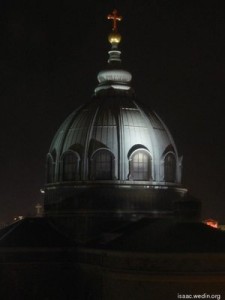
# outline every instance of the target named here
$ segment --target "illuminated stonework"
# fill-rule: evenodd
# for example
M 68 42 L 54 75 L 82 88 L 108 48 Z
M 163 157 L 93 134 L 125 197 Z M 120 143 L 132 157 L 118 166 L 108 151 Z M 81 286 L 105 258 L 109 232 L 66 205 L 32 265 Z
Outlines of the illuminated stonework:
M 74 182 L 82 180 L 89 181 L 96 177 L 93 174 L 93 160 L 99 151 L 109 153 L 113 158 L 113 166 L 111 165 L 113 182 L 129 181 L 129 184 L 138 184 L 139 181 L 146 181 L 144 184 L 178 186 L 181 181 L 181 159 L 178 155 L 176 147 L 171 135 L 166 126 L 155 112 L 150 112 L 144 107 L 138 104 L 131 91 L 125 91 L 111 85 L 103 90 L 99 90 L 90 102 L 82 107 L 70 115 L 60 128 L 53 141 L 48 156 L 48 175 L 52 169 L 51 183 L 63 182 L 67 181 Z M 140 176 L 131 176 L 132 171 L 138 163 L 137 169 L 140 171 Z M 151 162 L 146 165 L 143 163 L 147 156 Z M 141 176 L 142 172 L 148 172 L 152 176 Z M 101 180 L 109 180 L 103 176 L 102 176 Z M 101 168 L 106 168 L 102 162 Z
M 175 214 L 177 209 L 176 203 L 185 197 L 187 190 L 181 187 L 182 158 L 178 154 L 174 141 L 167 127 L 157 114 L 138 102 L 131 84 L 132 75 L 121 67 L 120 50 L 113 44 L 109 54 L 108 66 L 98 74 L 98 85 L 91 100 L 73 112 L 63 123 L 53 139 L 47 158 L 47 182 L 45 188 L 45 209 L 46 215 L 53 218 L 57 217 L 64 226 L 70 221 L 73 234 L 82 240 L 97 234 L 101 229 L 108 230 L 126 222 L 148 216 L 149 217 L 170 216 Z

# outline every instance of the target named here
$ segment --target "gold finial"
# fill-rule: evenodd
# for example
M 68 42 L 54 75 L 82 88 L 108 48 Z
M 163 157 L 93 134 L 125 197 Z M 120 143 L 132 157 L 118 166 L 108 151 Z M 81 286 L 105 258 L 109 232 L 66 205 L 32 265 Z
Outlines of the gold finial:
M 110 13 L 107 17 L 108 20 L 112 20 L 113 21 L 113 25 L 112 32 L 113 33 L 109 34 L 108 39 L 111 44 L 119 44 L 121 40 L 121 35 L 118 33 L 117 22 L 122 20 L 122 16 L 119 16 L 117 11 L 118 10 L 114 9 L 111 15 Z

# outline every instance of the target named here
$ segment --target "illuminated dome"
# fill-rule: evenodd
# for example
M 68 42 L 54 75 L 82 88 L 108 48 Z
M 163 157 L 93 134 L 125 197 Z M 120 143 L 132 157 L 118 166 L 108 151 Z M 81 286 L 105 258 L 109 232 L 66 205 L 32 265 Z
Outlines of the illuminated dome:
M 113 181 L 113 184 L 124 184 L 126 180 L 129 185 L 136 184 L 160 185 L 176 186 L 180 184 L 181 172 L 181 160 L 178 156 L 176 147 L 169 131 L 165 125 L 156 113 L 152 112 L 137 102 L 132 89 L 125 90 L 120 88 L 118 82 L 111 81 L 111 85 L 107 83 L 104 89 L 98 90 L 94 97 L 89 102 L 72 113 L 61 126 L 52 143 L 48 156 L 49 165 L 54 164 L 54 171 L 49 168 L 48 179 L 48 183 L 74 182 L 99 180 L 106 181 Z
M 128 71 L 122 69 L 120 55 L 117 44 L 113 44 L 109 54 L 108 67 L 98 74 L 98 85 L 91 100 L 73 112 L 63 123 L 53 139 L 47 158 L 47 182 L 45 188 L 45 209 L 46 215 L 53 218 L 58 217 L 58 222 L 63 226 L 69 223 L 74 236 L 82 240 L 95 235 L 102 231 L 108 230 L 126 222 L 148 216 L 153 217 L 173 215 L 176 209 L 175 205 L 186 193 L 186 189 L 181 188 L 181 159 L 178 155 L 175 143 L 168 129 L 158 115 L 138 102 L 134 92 L 130 85 L 132 76 Z

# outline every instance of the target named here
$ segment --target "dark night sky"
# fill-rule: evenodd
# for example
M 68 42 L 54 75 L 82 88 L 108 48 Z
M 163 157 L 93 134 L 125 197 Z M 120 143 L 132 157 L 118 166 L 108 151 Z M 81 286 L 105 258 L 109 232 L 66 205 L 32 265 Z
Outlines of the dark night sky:
M 0 222 L 11 220 L 12 216 L 34 212 L 34 205 L 43 199 L 39 192 L 44 183 L 44 175 L 45 157 L 54 134 L 62 122 L 76 107 L 90 98 L 97 83 L 96 74 L 104 67 L 110 46 L 106 40 L 112 26 L 104 17 L 116 6 L 125 19 L 120 25 L 120 31 L 123 37 L 121 47 L 124 66 L 133 74 L 133 85 L 140 101 L 155 109 L 168 126 L 176 142 L 179 153 L 184 156 L 183 167 L 183 183 L 194 196 L 202 200 L 203 206 L 203 216 L 218 218 L 223 224 L 225 220 L 225 186 L 224 182 L 225 162 L 225 124 L 224 120 L 225 78 L 225 12 L 222 1 L 131 1 L 93 1 L 87 0 L 78 6 L 73 0 L 58 1 L 0 0 L 0 99 L 1 103 L 0 118 L 1 125 L 0 172 L 1 187 L 0 192 Z

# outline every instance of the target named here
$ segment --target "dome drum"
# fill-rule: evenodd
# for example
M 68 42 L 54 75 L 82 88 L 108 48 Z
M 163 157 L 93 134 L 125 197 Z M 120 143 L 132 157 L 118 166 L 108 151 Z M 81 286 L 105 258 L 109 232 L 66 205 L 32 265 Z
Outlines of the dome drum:
M 186 197 L 187 190 L 178 187 L 156 186 L 153 187 L 144 185 L 125 185 L 120 184 L 116 185 L 108 183 L 98 184 L 93 181 L 92 183 L 76 185 L 72 183 L 48 186 L 46 190 L 45 209 L 47 217 L 51 218 L 54 223 L 59 219 L 68 219 L 64 226 L 66 231 L 71 231 L 78 240 L 84 241 L 93 238 L 102 233 L 113 230 L 115 228 L 128 222 L 132 222 L 144 217 L 152 218 L 169 217 L 174 216 L 175 210 L 175 203 Z M 100 230 L 96 224 L 102 224 Z
M 82 180 L 83 182 L 96 180 L 96 183 L 101 181 L 104 185 L 108 179 L 114 184 L 141 185 L 148 185 L 152 186 L 156 185 L 160 186 L 179 186 L 179 177 L 176 175 L 180 173 L 180 169 L 177 165 L 176 159 L 174 153 L 169 153 L 159 162 L 154 162 L 149 151 L 148 151 L 143 148 L 139 148 L 131 153 L 127 159 L 124 159 L 124 164 L 122 170 L 125 176 L 122 175 L 120 163 L 113 153 L 108 148 L 99 148 L 85 161 L 81 158 L 77 152 L 69 150 L 62 154 L 58 162 L 53 161 L 49 154 L 47 158 L 46 169 L 47 184 L 56 184 L 58 183 L 67 184 L 67 182 L 74 182 L 76 186 Z

